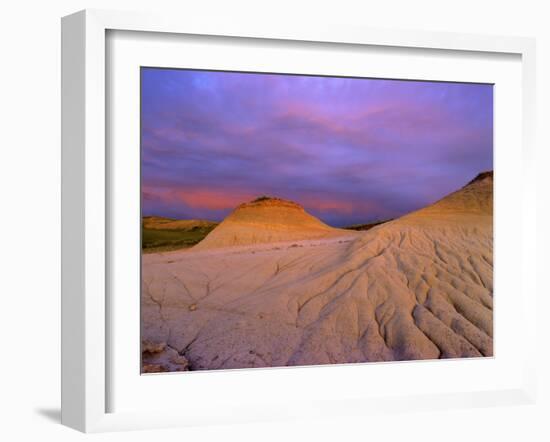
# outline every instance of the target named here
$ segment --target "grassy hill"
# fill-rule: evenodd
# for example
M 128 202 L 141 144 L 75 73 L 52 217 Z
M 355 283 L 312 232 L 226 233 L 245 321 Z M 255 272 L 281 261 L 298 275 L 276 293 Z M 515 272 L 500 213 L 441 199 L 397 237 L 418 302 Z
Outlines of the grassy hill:
M 204 220 L 178 220 L 169 218 L 154 216 L 146 216 L 142 218 L 142 252 L 147 253 L 169 251 L 191 247 L 199 242 L 218 225 L 218 223 Z

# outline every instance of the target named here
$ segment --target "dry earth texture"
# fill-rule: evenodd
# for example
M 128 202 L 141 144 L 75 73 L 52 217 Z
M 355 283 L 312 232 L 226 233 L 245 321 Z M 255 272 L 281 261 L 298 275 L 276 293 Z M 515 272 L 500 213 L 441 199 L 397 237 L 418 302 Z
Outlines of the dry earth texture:
M 144 362 L 143 371 L 161 371 L 215 369 L 489 356 L 493 355 L 493 258 L 492 173 L 483 173 L 461 189 L 428 207 L 363 232 L 334 229 L 320 222 L 294 203 L 270 199 L 241 205 L 198 245 L 189 250 L 143 256 L 142 304 L 142 334 L 145 350 L 158 346 L 157 365 Z

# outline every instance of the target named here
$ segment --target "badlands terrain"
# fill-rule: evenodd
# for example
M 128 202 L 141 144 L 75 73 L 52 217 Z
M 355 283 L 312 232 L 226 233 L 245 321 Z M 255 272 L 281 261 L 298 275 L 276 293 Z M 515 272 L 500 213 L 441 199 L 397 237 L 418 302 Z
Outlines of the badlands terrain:
M 493 352 L 493 191 L 493 174 L 487 171 L 460 189 L 430 206 L 365 231 L 336 229 L 311 216 L 299 204 L 274 198 L 262 198 L 241 205 L 194 247 L 173 252 L 144 254 L 142 261 L 142 372 L 218 369 L 492 356 Z

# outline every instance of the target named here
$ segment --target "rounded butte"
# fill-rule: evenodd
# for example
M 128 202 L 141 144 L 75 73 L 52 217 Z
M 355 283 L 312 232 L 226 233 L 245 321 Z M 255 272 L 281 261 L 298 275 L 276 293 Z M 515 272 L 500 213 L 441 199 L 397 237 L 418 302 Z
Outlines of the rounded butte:
M 197 250 L 203 250 L 224 247 L 256 244 L 260 244 L 309 239 L 329 238 L 346 235 L 351 235 L 349 231 L 331 227 L 305 211 L 303 207 L 291 201 L 272 197 L 260 197 L 255 200 L 240 205 L 227 217 L 202 241 L 193 248 Z

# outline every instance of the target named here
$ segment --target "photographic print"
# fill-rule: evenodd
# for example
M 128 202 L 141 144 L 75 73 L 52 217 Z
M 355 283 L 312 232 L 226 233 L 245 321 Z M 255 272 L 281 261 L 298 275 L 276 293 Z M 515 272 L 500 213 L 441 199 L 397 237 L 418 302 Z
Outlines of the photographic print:
M 485 84 L 141 67 L 141 373 L 423 360 L 430 359 L 486 357 L 493 356 L 493 85 Z

